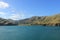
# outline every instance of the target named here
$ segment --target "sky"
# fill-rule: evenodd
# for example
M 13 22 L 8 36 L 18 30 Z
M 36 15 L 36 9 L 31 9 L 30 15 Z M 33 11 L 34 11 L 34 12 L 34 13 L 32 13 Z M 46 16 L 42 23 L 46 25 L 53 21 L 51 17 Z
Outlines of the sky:
M 9 19 L 18 20 L 28 18 L 34 16 L 48 16 L 56 14 L 59 14 L 60 12 L 60 0 L 0 0 L 0 17 L 2 18 Z

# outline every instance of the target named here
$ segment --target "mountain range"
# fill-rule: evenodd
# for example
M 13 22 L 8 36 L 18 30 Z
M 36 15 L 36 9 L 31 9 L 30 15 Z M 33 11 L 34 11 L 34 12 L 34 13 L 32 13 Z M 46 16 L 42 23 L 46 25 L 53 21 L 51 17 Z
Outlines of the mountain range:
M 22 20 L 19 21 L 19 24 L 23 24 L 26 25 L 24 24 L 31 25 L 42 25 L 47 26 L 45 25 L 50 26 L 60 26 L 60 14 L 55 14 L 57 15 L 47 16 L 33 16 L 33 17 Z
M 17 20 L 7 19 L 0 18 L 0 24 L 1 26 L 6 25 L 37 25 L 50 26 L 60 26 L 60 14 L 55 14 L 57 15 L 47 16 L 33 16 L 33 17 L 20 20 L 16 21 Z

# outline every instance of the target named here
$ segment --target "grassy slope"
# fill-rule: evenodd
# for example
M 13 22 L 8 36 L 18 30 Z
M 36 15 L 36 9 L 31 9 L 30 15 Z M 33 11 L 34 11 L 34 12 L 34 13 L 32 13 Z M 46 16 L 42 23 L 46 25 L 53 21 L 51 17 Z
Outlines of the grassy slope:
M 40 17 L 36 16 L 26 19 L 22 20 L 19 21 L 19 24 L 28 24 L 35 25 L 33 24 L 38 25 L 45 25 L 43 24 L 48 25 L 53 25 L 60 24 L 60 14 L 55 14 L 57 15 L 49 16 L 44 16 Z

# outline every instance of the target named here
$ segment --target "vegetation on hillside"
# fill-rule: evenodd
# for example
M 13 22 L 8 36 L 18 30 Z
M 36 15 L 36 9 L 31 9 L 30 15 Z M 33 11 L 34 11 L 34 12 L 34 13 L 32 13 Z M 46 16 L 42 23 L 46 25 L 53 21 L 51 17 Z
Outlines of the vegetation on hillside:
M 5 26 L 6 25 L 10 26 L 13 25 L 17 25 L 17 24 L 14 20 L 8 19 L 6 19 L 0 18 L 0 26 Z
M 37 16 L 33 16 L 33 17 L 22 20 L 19 21 L 19 24 L 24 24 L 37 25 L 42 25 L 47 26 L 45 25 L 50 26 L 60 26 L 60 14 L 55 14 L 57 15 L 49 16 L 40 16 L 42 17 Z
M 60 14 L 55 14 L 57 15 L 49 16 L 34 16 L 30 18 L 28 18 L 21 20 L 15 21 L 17 20 L 6 19 L 0 18 L 0 25 L 3 25 L 1 26 L 6 25 L 10 25 L 8 26 L 13 25 L 37 25 L 50 26 L 60 26 Z

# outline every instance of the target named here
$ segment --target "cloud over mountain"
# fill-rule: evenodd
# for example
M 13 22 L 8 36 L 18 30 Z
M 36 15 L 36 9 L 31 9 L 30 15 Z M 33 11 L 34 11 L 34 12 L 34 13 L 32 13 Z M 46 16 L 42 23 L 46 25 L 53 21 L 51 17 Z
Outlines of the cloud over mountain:
M 25 14 L 21 14 L 17 13 L 15 14 L 11 14 L 9 18 L 15 20 L 23 19 L 24 15 Z

